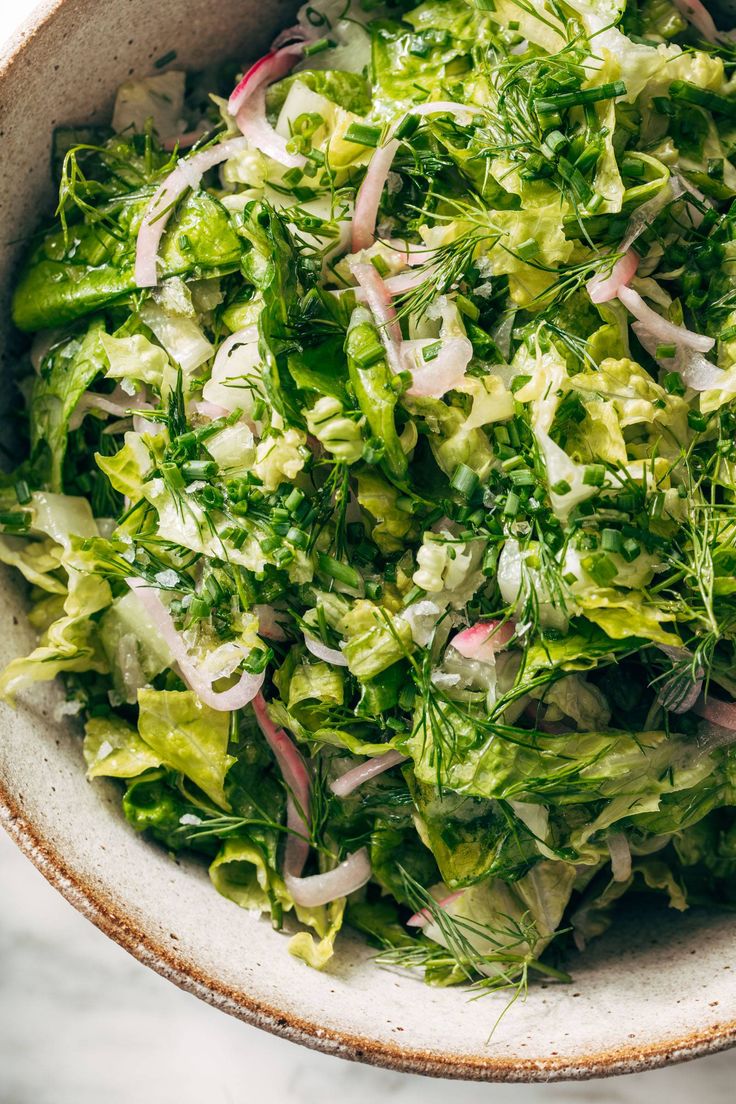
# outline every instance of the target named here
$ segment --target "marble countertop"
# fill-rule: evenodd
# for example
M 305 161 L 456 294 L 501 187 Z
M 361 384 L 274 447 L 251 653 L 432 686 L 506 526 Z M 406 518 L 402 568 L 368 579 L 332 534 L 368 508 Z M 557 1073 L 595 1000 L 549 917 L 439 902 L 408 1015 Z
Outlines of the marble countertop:
M 736 1051 L 655 1072 L 586 1083 L 525 1086 L 450 1083 L 360 1066 L 309 1051 L 240 1023 L 182 991 L 138 963 L 67 904 L 0 831 L 0 1104 L 200 1104 L 239 1104 L 250 1099 L 262 1104 L 311 1104 L 322 1099 L 348 1104 L 374 1104 L 378 1099 L 404 1104 L 440 1104 L 450 1099 L 457 1104 L 587 1104 L 691 1104 L 726 1104 L 734 1099 Z
M 513 1104 L 634 1104 L 646 1098 L 650 1104 L 726 1104 L 734 1099 L 736 1051 L 653 1073 L 572 1085 L 490 1086 L 437 1081 L 355 1065 L 312 1052 L 241 1024 L 183 992 L 139 964 L 71 908 L 0 831 L 0 1104 L 194 1104 L 239 1104 L 247 1099 L 264 1104 L 311 1104 L 320 1099 L 338 1100 L 342 1104 L 373 1104 L 381 1098 L 401 1104 L 438 1104 L 450 1095 L 454 1104 Z M 0 5 L 0 41 L 4 40 L 35 6 L 33 0 Z

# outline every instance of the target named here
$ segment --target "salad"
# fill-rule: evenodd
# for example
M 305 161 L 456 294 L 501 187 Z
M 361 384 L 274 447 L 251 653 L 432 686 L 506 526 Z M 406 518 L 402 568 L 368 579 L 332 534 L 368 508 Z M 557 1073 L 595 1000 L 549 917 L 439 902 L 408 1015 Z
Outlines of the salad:
M 532 976 L 564 977 L 559 954 L 604 932 L 622 895 L 657 895 L 672 908 L 733 902 L 736 848 L 736 207 L 736 45 L 697 0 L 429 0 L 421 4 L 313 0 L 250 69 L 237 62 L 188 77 L 163 57 L 154 76 L 121 86 L 110 127 L 57 130 L 52 154 L 60 195 L 55 217 L 34 239 L 14 291 L 13 320 L 33 340 L 21 387 L 28 411 L 27 458 L 0 485 L 0 557 L 27 579 L 38 648 L 10 663 L 0 680 L 4 698 L 61 674 L 66 693 L 58 711 L 82 720 L 88 777 L 119 779 L 125 818 L 170 851 L 201 855 L 217 891 L 291 933 L 289 950 L 316 968 L 326 965 L 343 925 L 366 935 L 384 965 L 420 970 L 427 982 L 519 991 Z

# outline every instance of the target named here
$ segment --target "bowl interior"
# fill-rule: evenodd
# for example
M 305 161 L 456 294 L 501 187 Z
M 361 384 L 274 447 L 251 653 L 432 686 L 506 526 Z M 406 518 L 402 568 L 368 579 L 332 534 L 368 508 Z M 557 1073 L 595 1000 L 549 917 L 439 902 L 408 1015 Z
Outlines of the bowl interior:
M 52 719 L 58 690 L 43 687 L 26 696 L 16 713 L 0 705 L 0 813 L 12 834 L 52 882 L 83 912 L 144 962 L 224 1010 L 303 1043 L 341 1055 L 417 1072 L 472 1078 L 534 1080 L 630 1071 L 724 1047 L 736 1039 L 736 968 L 731 967 L 734 943 L 732 917 L 719 915 L 630 914 L 610 937 L 570 963 L 573 985 L 533 986 L 526 1003 L 518 1003 L 488 1039 L 507 998 L 495 995 L 471 1002 L 464 991 L 428 989 L 416 979 L 375 967 L 370 950 L 357 940 L 345 939 L 329 970 L 318 974 L 287 954 L 285 937 L 215 893 L 203 868 L 188 861 L 176 862 L 135 834 L 123 821 L 115 786 L 85 782 L 78 732 Z M 197 0 L 63 0 L 40 7 L 32 26 L 18 37 L 0 67 L 0 284 L 4 320 L 14 268 L 41 216 L 53 203 L 48 154 L 54 126 L 109 117 L 115 88 L 129 75 L 150 73 L 155 60 L 175 49 L 177 66 L 200 68 L 219 57 L 255 57 L 293 14 L 295 3 L 224 0 L 207 5 Z M 0 577 L 0 665 L 33 647 L 32 633 L 24 618 L 24 591 L 5 570 Z M 19 401 L 12 378 L 19 345 L 4 322 L 0 403 L 11 423 Z

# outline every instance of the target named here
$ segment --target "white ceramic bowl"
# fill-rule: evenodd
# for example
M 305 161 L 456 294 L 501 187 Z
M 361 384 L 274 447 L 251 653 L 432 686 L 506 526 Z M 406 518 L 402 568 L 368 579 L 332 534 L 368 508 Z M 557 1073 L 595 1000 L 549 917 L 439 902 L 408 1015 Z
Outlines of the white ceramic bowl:
M 44 874 L 79 910 L 139 959 L 179 985 L 243 1020 L 323 1051 L 403 1070 L 449 1077 L 525 1081 L 588 1077 L 643 1069 L 721 1049 L 736 1042 L 736 934 L 733 916 L 655 913 L 630 917 L 590 953 L 570 961 L 574 985 L 537 987 L 507 1014 L 489 1046 L 487 1037 L 505 998 L 490 997 L 470 1003 L 462 990 L 429 990 L 418 980 L 377 968 L 364 944 L 345 938 L 329 972 L 315 973 L 286 953 L 286 938 L 216 894 L 201 866 L 175 861 L 137 835 L 124 823 L 115 786 L 86 783 L 78 733 L 51 720 L 57 691 L 45 688 L 28 696 L 18 712 L 0 707 L 0 815 L 7 829 Z M 286 25 L 296 5 L 278 0 L 155 0 L 60 0 L 43 4 L 0 61 L 0 277 L 6 319 L 8 290 L 22 244 L 52 202 L 49 154 L 53 126 L 108 117 L 115 87 L 131 74 L 147 75 L 155 59 L 175 48 L 180 64 L 195 69 L 220 56 L 257 56 L 276 30 Z M 15 577 L 0 576 L 0 664 L 32 647 L 32 634 L 24 618 L 24 597 Z M 14 340 L 7 327 L 0 396 L 7 414 L 18 406 L 10 379 Z

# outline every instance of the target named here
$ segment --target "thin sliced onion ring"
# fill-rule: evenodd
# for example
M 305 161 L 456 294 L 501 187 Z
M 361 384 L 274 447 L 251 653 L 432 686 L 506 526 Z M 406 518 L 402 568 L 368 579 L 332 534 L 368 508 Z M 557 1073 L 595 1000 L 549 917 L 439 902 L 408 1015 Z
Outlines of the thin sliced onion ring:
M 357 194 L 353 219 L 352 244 L 352 253 L 369 248 L 375 240 L 375 230 L 381 197 L 392 163 L 400 144 L 399 140 L 393 136 L 374 152 L 365 175 Z M 450 114 L 457 118 L 471 118 L 474 110 L 465 105 L 452 101 L 436 101 L 417 105 L 411 108 L 397 125 L 408 115 Z
M 330 648 L 315 638 L 305 632 L 304 637 L 305 645 L 308 651 L 317 658 L 336 666 L 347 667 L 347 660 L 342 652 L 337 649 Z
M 506 648 L 514 635 L 515 629 L 512 622 L 486 621 L 477 623 L 461 631 L 450 641 L 450 645 L 465 658 L 472 659 L 488 663 L 493 662 L 497 653 Z
M 429 908 L 425 908 L 416 913 L 406 921 L 408 927 L 423 927 L 432 921 L 432 916 Z M 436 904 L 439 908 L 446 909 L 448 905 L 463 896 L 465 890 L 460 890 L 452 893 L 446 897 L 436 901 Z
M 136 247 L 135 274 L 136 285 L 141 288 L 154 286 L 158 283 L 157 264 L 158 251 L 164 231 L 176 202 L 188 188 L 196 189 L 199 185 L 203 174 L 211 168 L 247 149 L 247 138 L 231 139 L 202 151 L 185 161 L 181 161 L 157 188 L 145 212 L 138 233 Z
M 715 343 L 714 339 L 669 322 L 645 304 L 642 298 L 632 288 L 620 287 L 618 298 L 643 327 L 645 332 L 656 339 L 658 343 L 671 343 L 678 347 L 683 347 L 704 353 L 710 351 Z
M 718 699 L 701 696 L 693 707 L 693 712 L 719 727 L 736 733 L 736 703 L 723 701 Z
M 253 700 L 263 684 L 265 674 L 254 675 L 244 671 L 237 684 L 225 691 L 218 692 L 213 689 L 211 680 L 201 673 L 192 660 L 180 635 L 177 631 L 170 615 L 160 598 L 157 589 L 137 578 L 130 577 L 125 580 L 135 593 L 171 650 L 182 678 L 203 703 L 218 711 L 232 711 L 242 708 Z
M 587 290 L 591 300 L 594 304 L 598 304 L 611 301 L 617 297 L 620 289 L 628 284 L 636 273 L 640 259 L 633 249 L 628 248 L 614 265 L 610 273 L 607 277 L 597 274 L 587 284 Z
M 687 21 L 698 30 L 705 40 L 711 43 L 717 43 L 722 36 L 718 30 L 711 15 L 700 0 L 673 0 L 674 5 Z
M 266 118 L 266 89 L 269 84 L 286 76 L 303 55 L 304 39 L 270 51 L 251 66 L 232 93 L 228 102 L 228 111 L 234 116 L 241 131 L 256 149 L 288 168 L 302 168 L 306 163 L 304 156 L 288 152 L 287 140 L 272 127 Z
M 265 699 L 260 692 L 253 699 L 253 709 L 258 724 L 277 762 L 287 789 L 287 827 L 289 831 L 285 848 L 284 865 L 285 875 L 298 879 L 308 856 L 310 827 L 309 818 L 311 784 L 306 765 L 295 744 L 283 729 L 276 726 L 269 716 Z
M 363 292 L 368 306 L 378 326 L 380 337 L 385 349 L 389 366 L 394 374 L 400 373 L 403 369 L 401 349 L 402 335 L 391 297 L 386 288 L 385 282 L 373 265 L 369 263 L 352 263 L 351 271 Z
M 408 757 L 393 749 L 383 754 L 369 759 L 355 767 L 348 770 L 330 784 L 330 788 L 335 795 L 342 798 L 347 796 L 367 781 L 406 761 Z
M 403 366 L 411 372 L 412 382 L 406 393 L 410 396 L 440 398 L 449 391 L 459 387 L 465 378 L 468 365 L 473 355 L 472 344 L 467 337 L 452 336 L 441 339 L 439 352 L 433 360 L 423 363 L 421 350 L 427 345 L 426 341 L 404 341 L 401 346 Z
M 208 418 L 212 421 L 229 416 L 231 412 L 218 404 L 199 399 L 192 404 L 192 411 L 202 417 Z
M 364 847 L 351 854 L 335 868 L 327 872 L 303 878 L 287 873 L 284 879 L 287 888 L 295 903 L 303 907 L 312 908 L 321 906 L 348 895 L 363 887 L 370 879 L 372 872 L 367 849 Z

